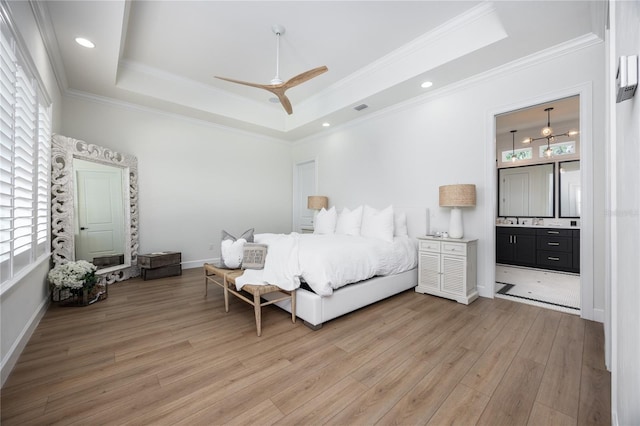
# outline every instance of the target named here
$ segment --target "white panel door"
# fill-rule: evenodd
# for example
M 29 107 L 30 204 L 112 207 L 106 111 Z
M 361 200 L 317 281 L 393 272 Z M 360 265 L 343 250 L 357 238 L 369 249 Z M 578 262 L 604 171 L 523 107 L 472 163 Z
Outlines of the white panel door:
M 500 212 L 510 212 L 509 216 L 529 216 L 529 177 L 528 173 L 512 173 L 504 176 L 500 190 L 501 190 L 500 199 L 501 205 Z
M 307 208 L 307 197 L 311 195 L 320 195 L 316 193 L 316 160 L 312 160 L 296 164 L 295 169 L 294 192 L 294 210 L 293 214 L 294 220 L 293 229 L 297 232 L 301 232 L 302 228 L 313 228 L 313 223 L 314 211 Z
M 77 216 L 78 228 L 76 234 L 76 259 L 82 259 L 90 261 L 95 257 L 124 253 L 124 215 L 122 197 L 122 174 L 120 169 L 97 171 L 83 170 L 77 170 L 76 174 L 77 194 Z

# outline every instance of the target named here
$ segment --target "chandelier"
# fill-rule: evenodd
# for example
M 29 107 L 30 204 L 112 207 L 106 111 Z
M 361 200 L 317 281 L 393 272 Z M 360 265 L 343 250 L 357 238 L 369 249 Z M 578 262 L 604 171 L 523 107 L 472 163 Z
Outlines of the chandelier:
M 516 159 L 515 148 L 515 132 L 516 134 L 517 130 L 511 130 L 512 138 L 512 151 L 511 160 L 512 162 L 516 162 L 517 158 Z
M 523 140 L 523 143 L 530 143 L 537 140 L 546 139 L 547 141 L 547 147 L 543 154 L 548 158 L 552 156 L 552 151 L 550 147 L 550 143 L 555 141 L 555 138 L 565 136 L 569 137 L 578 134 L 578 131 L 573 130 L 560 134 L 554 135 L 553 130 L 550 123 L 550 112 L 555 108 L 549 107 L 543 111 L 547 112 L 547 124 L 541 131 L 541 137 L 535 138 L 530 137 Z

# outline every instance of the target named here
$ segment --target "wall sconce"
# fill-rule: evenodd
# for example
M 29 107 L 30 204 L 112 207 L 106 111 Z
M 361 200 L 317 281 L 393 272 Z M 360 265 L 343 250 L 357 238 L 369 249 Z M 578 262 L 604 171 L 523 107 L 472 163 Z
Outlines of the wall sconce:
M 472 207 L 476 205 L 476 188 L 474 184 L 458 184 L 454 185 L 439 186 L 439 205 L 442 207 L 452 207 L 450 221 L 449 231 L 448 233 L 450 238 L 458 239 L 463 237 L 462 213 L 459 207 Z

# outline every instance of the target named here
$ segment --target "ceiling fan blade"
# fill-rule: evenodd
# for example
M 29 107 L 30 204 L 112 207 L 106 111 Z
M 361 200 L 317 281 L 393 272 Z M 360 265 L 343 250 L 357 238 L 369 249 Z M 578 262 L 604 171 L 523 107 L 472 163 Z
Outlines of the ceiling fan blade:
M 328 71 L 328 68 L 325 66 L 321 66 L 305 72 L 293 77 L 284 83 L 283 85 L 286 89 L 294 87 L 307 81 L 315 77 Z
M 283 92 L 281 95 L 277 93 L 276 94 L 285 110 L 288 114 L 289 115 L 291 115 L 293 111 L 292 106 L 289 100 Z
M 223 77 L 215 76 L 215 78 L 243 85 L 260 88 L 267 90 L 271 90 L 274 86 L 270 84 L 269 85 L 254 83 L 238 80 Z

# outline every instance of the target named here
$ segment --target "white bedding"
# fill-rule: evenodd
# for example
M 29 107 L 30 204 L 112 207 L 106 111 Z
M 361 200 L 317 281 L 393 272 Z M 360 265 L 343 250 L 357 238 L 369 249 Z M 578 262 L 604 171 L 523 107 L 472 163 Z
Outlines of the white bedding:
M 392 243 L 373 238 L 367 238 L 349 235 L 292 234 L 256 234 L 254 238 L 255 242 L 269 245 L 264 270 L 245 270 L 244 274 L 236 279 L 236 287 L 240 288 L 246 284 L 274 284 L 286 290 L 293 290 L 299 287 L 301 279 L 305 281 L 315 293 L 321 296 L 329 296 L 339 287 L 376 276 L 392 275 L 415 268 L 417 264 L 417 242 L 411 237 L 394 237 Z

